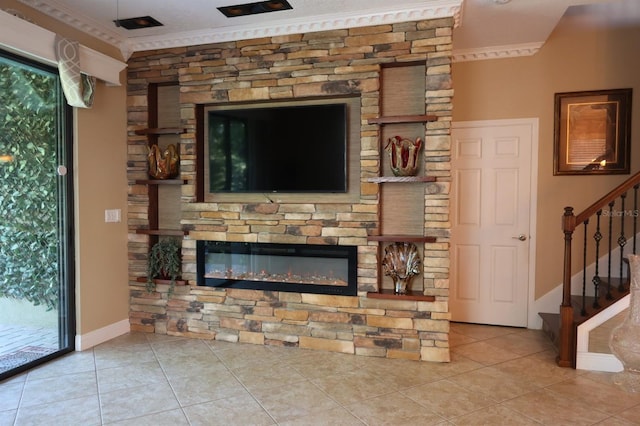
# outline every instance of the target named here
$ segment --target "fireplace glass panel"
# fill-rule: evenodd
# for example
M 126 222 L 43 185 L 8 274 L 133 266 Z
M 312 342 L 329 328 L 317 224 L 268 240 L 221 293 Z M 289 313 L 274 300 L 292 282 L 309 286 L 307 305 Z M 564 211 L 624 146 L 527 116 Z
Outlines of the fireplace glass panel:
M 353 246 L 333 246 L 226 242 L 207 241 L 197 241 L 198 285 L 279 291 L 350 295 L 356 295 L 357 265 L 357 248 Z

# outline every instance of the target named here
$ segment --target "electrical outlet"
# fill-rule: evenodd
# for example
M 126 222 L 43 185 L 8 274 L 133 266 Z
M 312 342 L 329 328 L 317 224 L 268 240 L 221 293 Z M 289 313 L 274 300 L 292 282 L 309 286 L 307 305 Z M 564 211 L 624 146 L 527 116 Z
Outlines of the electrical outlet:
M 121 210 L 119 209 L 108 209 L 106 210 L 105 211 L 105 222 L 108 223 L 121 222 Z

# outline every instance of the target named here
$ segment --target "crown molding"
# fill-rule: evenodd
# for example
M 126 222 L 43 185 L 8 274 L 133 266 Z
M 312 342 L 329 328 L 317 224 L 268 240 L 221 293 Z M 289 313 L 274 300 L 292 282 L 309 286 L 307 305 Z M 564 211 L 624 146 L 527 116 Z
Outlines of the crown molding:
M 545 42 L 536 42 L 532 43 L 515 44 L 511 45 L 494 46 L 478 49 L 462 49 L 458 50 L 454 49 L 452 56 L 453 62 L 460 62 L 495 59 L 512 58 L 526 56 L 533 56 L 540 50 L 544 43 Z
M 424 6 L 400 8 L 390 6 L 386 9 L 367 13 L 346 15 L 338 12 L 334 14 L 305 19 L 274 22 L 270 25 L 242 26 L 231 26 L 222 28 L 184 32 L 158 36 L 136 37 L 127 38 L 97 22 L 85 16 L 79 15 L 52 0 L 18 0 L 23 4 L 55 18 L 72 27 L 82 31 L 96 38 L 119 48 L 126 61 L 133 52 L 249 39 L 359 27 L 451 17 L 454 19 L 454 28 L 460 24 L 463 0 L 438 0 L 427 2 Z
M 46 64 L 57 67 L 57 62 L 54 47 L 56 34 L 7 11 L 0 10 L 0 45 L 9 50 L 29 57 Z M 116 86 L 120 85 L 120 73 L 127 65 L 122 62 L 80 44 L 79 52 L 81 71 Z

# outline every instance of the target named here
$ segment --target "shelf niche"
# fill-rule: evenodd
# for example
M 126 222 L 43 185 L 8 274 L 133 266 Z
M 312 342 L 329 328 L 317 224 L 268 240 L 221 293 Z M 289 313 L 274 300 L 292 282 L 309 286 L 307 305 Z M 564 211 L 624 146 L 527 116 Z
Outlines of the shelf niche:
M 424 236 L 425 216 L 425 184 L 436 181 L 435 177 L 425 176 L 424 154 L 426 147 L 425 136 L 427 122 L 437 120 L 436 116 L 425 114 L 426 108 L 424 94 L 426 90 L 426 64 L 422 62 L 383 67 L 381 71 L 380 107 L 380 117 L 369 119 L 369 124 L 379 124 L 380 173 L 378 177 L 369 178 L 368 181 L 380 184 L 380 235 L 367 237 L 369 241 L 377 241 L 379 245 L 378 254 L 379 262 L 383 259 L 385 247 L 396 242 L 409 242 L 415 244 L 420 254 L 422 270 L 424 262 L 424 243 L 435 242 L 435 237 Z M 414 140 L 419 137 L 424 142 L 419 157 L 419 167 L 416 176 L 394 176 L 391 170 L 391 163 L 388 152 L 385 148 L 390 137 L 398 136 L 404 139 Z M 420 273 L 413 279 L 408 293 L 404 295 L 395 294 L 393 282 L 390 277 L 384 275 L 381 264 L 379 263 L 379 274 L 378 293 L 369 293 L 367 297 L 376 298 L 411 300 L 433 300 L 433 296 L 424 296 L 424 274 Z

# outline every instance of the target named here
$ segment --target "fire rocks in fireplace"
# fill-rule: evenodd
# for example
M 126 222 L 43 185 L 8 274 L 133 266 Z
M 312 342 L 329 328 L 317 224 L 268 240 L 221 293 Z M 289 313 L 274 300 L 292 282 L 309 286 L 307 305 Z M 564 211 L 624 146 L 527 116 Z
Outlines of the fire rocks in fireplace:
M 357 292 L 357 246 L 306 245 L 207 241 L 197 241 L 197 283 L 202 286 L 239 288 L 248 289 L 355 296 Z

